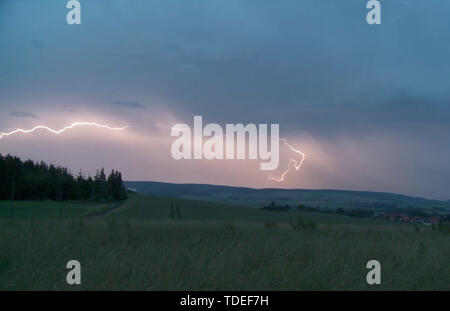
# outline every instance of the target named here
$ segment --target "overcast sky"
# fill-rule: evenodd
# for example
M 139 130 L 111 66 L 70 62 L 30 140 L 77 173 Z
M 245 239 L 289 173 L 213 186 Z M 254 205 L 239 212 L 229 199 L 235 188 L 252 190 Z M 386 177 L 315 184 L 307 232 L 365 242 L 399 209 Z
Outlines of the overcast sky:
M 408 0 L 382 1 L 382 24 L 375 26 L 366 24 L 366 0 L 269 0 L 159 0 L 82 0 L 82 25 L 67 25 L 65 0 L 0 0 L 0 131 L 44 124 L 58 129 L 75 121 L 94 121 L 116 126 L 131 125 L 127 131 L 117 133 L 83 128 L 57 137 L 44 132 L 4 138 L 0 142 L 0 152 L 69 166 L 74 172 L 92 173 L 100 166 L 120 169 L 127 180 L 209 183 L 256 187 L 328 188 L 383 191 L 450 200 L 450 60 L 450 2 L 439 0 L 417 1 Z M 170 127 L 178 122 L 192 123 L 194 115 L 203 115 L 205 123 L 279 123 L 281 136 L 308 155 L 300 172 L 289 172 L 284 183 L 275 183 L 267 177 L 280 174 L 293 154 L 282 147 L 280 169 L 275 172 L 259 172 L 259 161 L 174 161 L 170 155 Z

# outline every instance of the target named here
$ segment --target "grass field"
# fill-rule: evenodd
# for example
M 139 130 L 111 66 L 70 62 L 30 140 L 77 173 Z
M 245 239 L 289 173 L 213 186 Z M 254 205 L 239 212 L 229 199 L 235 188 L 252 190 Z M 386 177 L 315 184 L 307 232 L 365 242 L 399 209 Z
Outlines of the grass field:
M 351 218 L 345 216 L 292 211 L 290 212 L 276 212 L 258 209 L 253 207 L 232 205 L 212 202 L 181 199 L 138 195 L 134 195 L 119 209 L 115 210 L 108 215 L 122 218 L 135 219 L 158 220 L 170 220 L 170 206 L 179 207 L 182 220 L 217 221 L 253 223 L 261 223 L 269 220 L 281 223 L 288 223 L 292 220 L 296 220 L 297 216 L 302 216 L 322 224 L 345 224 L 352 223 L 363 224 L 367 223 L 372 225 L 379 224 L 385 224 L 385 222 L 373 221 Z
M 113 203 L 96 204 L 89 202 L 84 203 L 82 202 L 66 202 L 44 201 L 16 201 L 13 205 L 13 209 L 12 213 L 14 218 L 42 218 L 46 219 L 53 218 L 59 218 L 61 210 L 61 216 L 65 218 L 68 217 L 74 217 L 89 216 L 90 214 L 101 213 L 101 211 L 106 210 L 114 205 Z M 0 201 L 0 218 L 11 218 L 11 202 L 7 201 Z
M 72 290 L 104 290 L 332 290 L 450 290 L 450 235 L 423 227 L 418 231 L 412 226 L 393 223 L 362 220 L 341 216 L 294 212 L 287 213 L 262 211 L 252 208 L 200 202 L 141 196 L 132 196 L 126 203 L 111 210 L 111 206 L 67 203 L 65 217 L 61 220 L 54 216 L 57 205 L 43 203 L 16 202 L 17 211 L 22 210 L 21 218 L 5 218 L 8 203 L 0 202 L 0 290 Z M 72 259 L 80 260 L 82 267 L 82 285 L 73 287 L 66 284 L 66 262 Z M 374 287 L 366 284 L 366 262 L 371 259 L 379 260 L 382 267 L 382 284 Z M 300 217 L 317 225 L 303 231 L 295 231 L 288 222 Z M 178 205 L 183 219 L 170 219 L 170 205 Z M 40 212 L 35 213 L 32 206 L 38 206 Z M 83 217 L 92 214 L 101 215 L 94 217 Z

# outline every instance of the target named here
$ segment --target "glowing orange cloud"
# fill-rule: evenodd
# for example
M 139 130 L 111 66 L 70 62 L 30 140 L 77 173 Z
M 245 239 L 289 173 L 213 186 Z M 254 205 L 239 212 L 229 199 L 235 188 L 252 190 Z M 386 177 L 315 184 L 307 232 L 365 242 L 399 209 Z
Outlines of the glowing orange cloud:
M 128 126 L 120 127 L 111 127 L 107 125 L 104 125 L 92 122 L 75 122 L 68 126 L 67 126 L 59 130 L 55 130 L 46 126 L 44 126 L 40 125 L 28 130 L 22 129 L 17 129 L 10 132 L 0 132 L 0 140 L 1 138 L 20 133 L 30 133 L 40 129 L 46 130 L 54 134 L 58 135 L 68 130 L 72 129 L 76 127 L 85 126 L 95 127 L 114 131 L 120 131 L 125 129 L 129 127 Z
M 289 160 L 288 167 L 282 174 L 279 178 L 274 177 L 270 177 L 269 179 L 277 182 L 283 182 L 285 177 L 289 172 L 291 170 L 292 166 L 298 171 L 301 167 L 303 163 L 306 158 L 306 155 L 302 152 L 296 149 L 288 143 L 286 139 L 280 139 L 281 142 L 288 146 L 291 150 L 300 155 L 300 160 L 292 159 Z

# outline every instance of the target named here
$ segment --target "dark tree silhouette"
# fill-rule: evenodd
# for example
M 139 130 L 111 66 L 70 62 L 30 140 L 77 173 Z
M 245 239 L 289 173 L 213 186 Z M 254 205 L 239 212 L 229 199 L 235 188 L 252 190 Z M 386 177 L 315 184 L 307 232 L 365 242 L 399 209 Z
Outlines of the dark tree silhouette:
M 107 179 L 103 167 L 93 178 L 89 175 L 86 179 L 80 172 L 76 178 L 64 167 L 57 167 L 53 165 L 49 165 L 43 162 L 35 163 L 31 160 L 23 161 L 20 158 L 9 155 L 3 156 L 0 153 L 0 200 L 11 200 L 11 215 L 13 212 L 13 204 L 14 200 L 44 200 L 48 199 L 61 201 L 72 200 L 108 200 L 121 201 L 127 198 L 126 190 L 123 185 L 122 176 L 120 172 L 113 170 Z

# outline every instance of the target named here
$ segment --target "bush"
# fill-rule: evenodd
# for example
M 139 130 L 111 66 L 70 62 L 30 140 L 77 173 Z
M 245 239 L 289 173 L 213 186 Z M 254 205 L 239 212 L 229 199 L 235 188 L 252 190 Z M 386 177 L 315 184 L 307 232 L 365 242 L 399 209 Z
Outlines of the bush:
M 296 222 L 290 221 L 291 226 L 295 231 L 299 232 L 303 232 L 312 231 L 316 229 L 317 229 L 317 224 L 311 220 L 305 221 L 300 217 L 299 216 Z
M 224 226 L 226 231 L 234 232 L 236 230 L 236 226 L 234 224 L 230 223 L 226 223 Z
M 274 202 L 271 202 L 270 205 L 262 207 L 263 210 L 274 211 L 286 212 L 289 211 L 290 207 L 290 206 L 287 205 L 283 206 L 278 205 Z
M 266 220 L 264 224 L 264 227 L 267 229 L 273 229 L 277 227 L 277 223 L 275 221 L 271 220 Z

